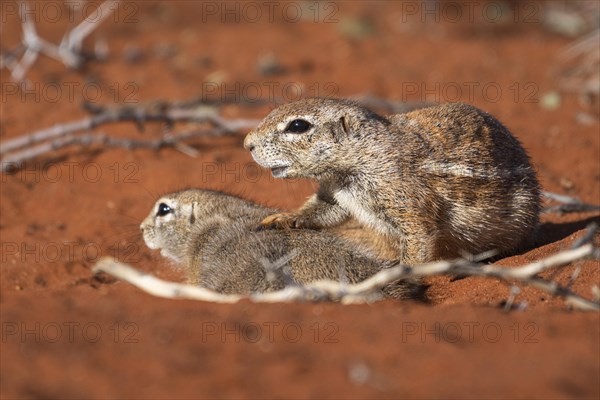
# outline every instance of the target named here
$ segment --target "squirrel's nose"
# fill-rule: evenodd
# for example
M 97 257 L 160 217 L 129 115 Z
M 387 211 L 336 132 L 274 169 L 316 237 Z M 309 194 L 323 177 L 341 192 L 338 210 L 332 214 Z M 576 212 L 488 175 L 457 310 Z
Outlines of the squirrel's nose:
M 252 152 L 254 150 L 255 146 L 250 135 L 247 135 L 244 141 L 244 148 Z

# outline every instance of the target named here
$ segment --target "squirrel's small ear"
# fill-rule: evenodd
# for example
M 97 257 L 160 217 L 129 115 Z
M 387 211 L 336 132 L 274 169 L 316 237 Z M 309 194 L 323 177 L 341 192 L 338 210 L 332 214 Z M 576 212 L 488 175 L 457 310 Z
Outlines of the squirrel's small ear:
M 335 124 L 332 132 L 334 141 L 337 143 L 343 138 L 351 135 L 351 130 L 346 116 L 342 116 Z
M 191 225 L 195 224 L 197 216 L 196 217 L 196 213 L 199 211 L 199 207 L 198 202 L 192 202 L 191 209 L 191 211 L 189 219 L 190 225 Z
M 339 121 L 341 128 L 346 135 L 350 135 L 350 129 L 347 122 L 346 117 L 342 116 Z

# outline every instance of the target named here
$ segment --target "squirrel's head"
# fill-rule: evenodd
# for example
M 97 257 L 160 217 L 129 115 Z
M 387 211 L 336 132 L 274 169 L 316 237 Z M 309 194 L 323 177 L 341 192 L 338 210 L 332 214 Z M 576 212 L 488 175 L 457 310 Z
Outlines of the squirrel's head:
M 190 189 L 165 195 L 157 200 L 148 216 L 144 220 L 140 226 L 144 241 L 150 249 L 160 249 L 162 255 L 178 262 L 183 262 L 189 247 L 187 242 L 193 239 L 194 235 L 202 225 L 218 218 L 220 222 L 229 218 L 229 203 L 238 199 L 224 194 L 208 190 L 194 189 Z
M 274 177 L 287 178 L 301 177 L 318 178 L 333 172 L 332 169 L 344 168 L 346 162 L 350 165 L 356 162 L 352 159 L 352 142 L 358 141 L 371 130 L 365 128 L 366 124 L 372 125 L 377 124 L 390 125 L 386 119 L 359 105 L 348 100 L 311 98 L 283 105 L 275 109 L 253 130 L 245 138 L 244 147 L 250 150 L 255 161 L 263 167 L 270 169 Z
M 231 223 L 233 220 L 246 219 L 258 221 L 275 211 L 260 206 L 235 196 L 215 191 L 203 189 L 187 189 L 161 196 L 155 203 L 151 211 L 141 224 L 140 228 L 146 245 L 151 249 L 160 249 L 162 255 L 180 263 L 185 261 L 189 251 L 199 236 L 218 226 Z
M 188 237 L 196 220 L 199 216 L 199 201 L 201 201 L 201 194 L 196 194 L 195 191 L 189 192 L 184 191 L 170 194 L 163 196 L 157 200 L 149 214 L 139 226 L 146 244 L 151 249 L 160 249 L 162 255 L 171 259 L 177 262 L 182 262 L 186 251 L 185 248 L 186 242 L 184 239 Z

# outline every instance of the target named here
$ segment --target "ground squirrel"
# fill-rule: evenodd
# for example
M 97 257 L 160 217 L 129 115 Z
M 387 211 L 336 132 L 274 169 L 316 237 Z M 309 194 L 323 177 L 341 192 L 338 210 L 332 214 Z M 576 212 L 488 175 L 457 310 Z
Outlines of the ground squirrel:
M 381 270 L 386 264 L 331 233 L 311 230 L 277 231 L 256 231 L 256 227 L 262 219 L 277 211 L 263 207 L 233 196 L 211 190 L 189 189 L 162 196 L 140 226 L 145 242 L 150 249 L 161 249 L 161 254 L 186 267 L 189 283 L 198 285 L 225 293 L 247 294 L 281 289 L 288 284 L 303 284 L 325 279 L 355 283 L 363 280 Z M 397 281 L 383 288 L 383 294 L 395 298 L 419 297 L 420 287 L 414 282 Z
M 268 228 L 322 228 L 337 225 L 351 216 L 387 237 L 396 251 L 398 259 L 409 264 L 456 256 L 463 252 L 475 254 L 490 250 L 506 253 L 518 249 L 531 239 L 538 225 L 540 205 L 540 191 L 535 172 L 524 149 L 516 138 L 494 117 L 470 105 L 458 103 L 435 106 L 388 117 L 381 116 L 351 101 L 313 98 L 284 105 L 273 110 L 246 138 L 244 144 L 258 164 L 271 170 L 274 177 L 291 178 L 302 177 L 316 179 L 320 184 L 319 190 L 297 212 L 272 215 L 263 220 L 262 226 Z

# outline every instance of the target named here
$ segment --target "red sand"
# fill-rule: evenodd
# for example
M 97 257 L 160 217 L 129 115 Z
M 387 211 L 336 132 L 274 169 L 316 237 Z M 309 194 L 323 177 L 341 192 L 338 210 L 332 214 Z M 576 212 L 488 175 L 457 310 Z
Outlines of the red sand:
M 300 205 L 317 187 L 312 182 L 275 180 L 255 166 L 242 146 L 243 134 L 232 137 L 196 139 L 192 144 L 201 154 L 195 159 L 172 149 L 153 151 L 71 147 L 32 162 L 16 175 L 2 175 L 0 204 L 2 247 L 0 286 L 2 345 L 0 377 L 2 398 L 32 397 L 69 398 L 306 398 L 338 397 L 349 398 L 598 398 L 600 394 L 599 314 L 568 311 L 562 301 L 527 287 L 516 299 L 527 310 L 504 313 L 500 306 L 510 293 L 505 283 L 477 278 L 454 280 L 440 276 L 429 280 L 432 305 L 387 301 L 369 305 L 307 304 L 217 304 L 156 299 L 127 284 L 93 276 L 90 269 L 99 255 L 116 255 L 122 260 L 165 279 L 180 280 L 181 275 L 143 244 L 137 227 L 159 194 L 188 186 L 222 189 L 268 205 L 291 209 Z M 256 21 L 221 22 L 222 10 L 213 15 L 201 7 L 218 3 L 123 3 L 117 19 L 109 18 L 93 37 L 105 37 L 111 49 L 106 63 L 92 63 L 84 73 L 67 70 L 59 63 L 42 56 L 27 75 L 36 86 L 30 94 L 16 93 L 4 68 L 1 140 L 87 116 L 80 108 L 82 96 L 100 105 L 114 102 L 189 99 L 214 89 L 208 82 L 221 76 L 225 91 L 242 90 L 241 101 L 259 95 L 294 100 L 287 90 L 302 81 L 305 94 L 348 96 L 369 93 L 385 98 L 413 101 L 466 101 L 493 113 L 515 133 L 529 151 L 545 190 L 576 196 L 589 203 L 600 204 L 600 151 L 597 102 L 589 112 L 597 120 L 589 125 L 578 123 L 575 116 L 586 109 L 574 95 L 564 95 L 558 109 L 548 110 L 539 105 L 544 94 L 558 89 L 557 54 L 570 41 L 551 34 L 541 26 L 541 9 L 496 24 L 478 18 L 452 23 L 441 14 L 441 22 L 421 23 L 419 11 L 404 23 L 400 4 L 320 3 L 319 21 L 332 14 L 339 22 L 291 22 L 278 14 L 271 23 L 266 13 Z M 567 249 L 598 214 L 546 215 L 538 248 L 500 261 L 509 268 Z M 588 298 L 600 279 L 598 262 L 586 261 L 573 289 Z M 141 135 L 132 124 L 124 123 L 98 129 L 115 136 L 154 138 L 162 133 L 158 124 L 149 124 Z M 272 52 L 284 68 L 283 74 L 265 77 L 256 72 L 259 57 Z M 6 14 L 1 48 L 13 48 L 21 38 L 16 17 Z M 224 108 L 226 117 L 262 118 L 271 106 L 251 107 L 231 105 Z M 69 23 L 67 18 L 51 24 L 42 18 L 37 29 L 48 40 L 58 41 Z M 136 45 L 143 56 L 139 63 L 129 64 L 122 54 Z M 159 58 L 155 48 L 172 44 L 178 50 L 174 56 Z M 567 283 L 574 265 L 557 274 L 558 282 Z M 356 25 L 356 17 L 371 22 Z M 90 93 L 99 86 L 98 98 Z

